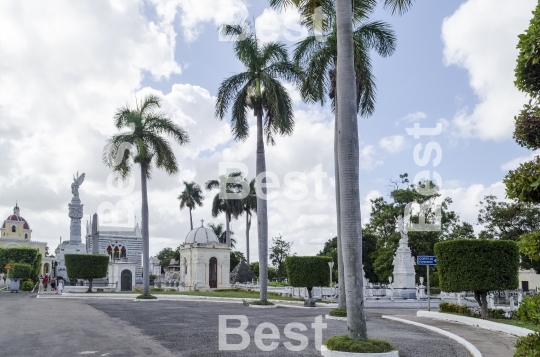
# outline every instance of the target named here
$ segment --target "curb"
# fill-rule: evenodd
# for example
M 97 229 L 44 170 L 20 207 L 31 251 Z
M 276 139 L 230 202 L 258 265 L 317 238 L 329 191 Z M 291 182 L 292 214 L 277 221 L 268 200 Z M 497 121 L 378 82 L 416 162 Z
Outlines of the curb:
M 535 332 L 535 331 L 520 327 L 498 323 L 481 319 L 464 316 L 436 312 L 422 311 L 418 311 L 417 314 L 418 317 L 425 317 L 456 322 L 462 323 L 471 326 L 473 326 L 493 331 L 502 332 L 507 334 L 514 335 L 520 337 L 524 337 L 530 334 Z
M 416 326 L 424 328 L 440 334 L 444 336 L 454 340 L 465 347 L 469 351 L 473 357 L 483 357 L 480 351 L 473 345 L 465 339 L 450 332 L 443 330 L 439 328 L 420 323 L 391 316 L 383 315 L 382 318 Z
M 274 309 L 278 307 L 278 305 L 255 305 L 249 304 L 248 306 L 251 308 L 268 309 Z
M 383 353 L 362 353 L 346 352 L 329 350 L 325 345 L 321 345 L 321 355 L 325 357 L 356 357 L 354 356 L 361 357 L 399 357 L 399 351 L 394 351 Z
M 334 320 L 347 321 L 347 317 L 343 317 L 333 316 L 327 314 L 326 316 L 325 314 L 325 318 L 327 319 Z

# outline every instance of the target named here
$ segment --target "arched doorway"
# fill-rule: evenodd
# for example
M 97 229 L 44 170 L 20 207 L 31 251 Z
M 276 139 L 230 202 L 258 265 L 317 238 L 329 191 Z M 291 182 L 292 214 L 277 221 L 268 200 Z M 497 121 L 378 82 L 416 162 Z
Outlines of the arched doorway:
M 43 266 L 43 275 L 50 273 L 50 267 L 49 263 L 45 263 Z
M 217 288 L 217 259 L 214 257 L 212 257 L 209 262 L 209 287 L 212 288 Z
M 126 269 L 121 272 L 121 291 L 132 291 L 132 273 L 131 271 Z

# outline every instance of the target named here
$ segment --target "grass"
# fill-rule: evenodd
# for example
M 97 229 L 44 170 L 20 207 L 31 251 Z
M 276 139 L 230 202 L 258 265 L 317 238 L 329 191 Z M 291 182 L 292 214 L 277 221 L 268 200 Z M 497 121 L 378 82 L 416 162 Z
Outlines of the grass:
M 361 341 L 357 340 L 350 339 L 347 335 L 337 335 L 329 338 L 325 343 L 328 349 L 331 350 L 344 352 L 367 353 L 384 353 L 398 350 L 397 347 L 391 343 L 383 340 L 370 339 Z
M 263 302 L 259 300 L 255 300 L 248 303 L 251 305 L 273 305 L 275 304 L 269 301 Z
M 157 297 L 152 295 L 140 295 L 135 298 L 137 299 L 157 299 Z
M 339 309 L 337 308 L 335 309 L 330 311 L 329 314 L 330 316 L 343 317 L 347 317 L 347 311 L 343 309 Z
M 536 325 L 532 323 L 528 322 L 523 322 L 519 320 L 507 319 L 493 319 L 491 321 L 500 323 L 524 328 L 529 329 L 533 331 L 540 332 L 540 325 Z

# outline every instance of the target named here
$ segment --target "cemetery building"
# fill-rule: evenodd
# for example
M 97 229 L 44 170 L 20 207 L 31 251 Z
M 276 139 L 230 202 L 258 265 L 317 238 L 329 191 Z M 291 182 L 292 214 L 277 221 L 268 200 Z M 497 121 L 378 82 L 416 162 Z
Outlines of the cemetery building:
M 123 227 L 116 227 L 108 226 L 100 228 L 97 213 L 87 222 L 86 229 L 86 251 L 90 254 L 108 254 L 112 263 L 133 263 L 135 266 L 135 273 L 134 282 L 138 284 L 142 284 L 142 233 L 138 223 L 132 229 Z M 95 233 L 92 229 L 93 225 L 97 228 Z M 97 243 L 97 249 L 93 248 Z
M 4 221 L 0 229 L 0 248 L 7 248 L 28 247 L 33 248 L 38 250 L 42 257 L 42 265 L 40 274 L 43 275 L 51 272 L 53 262 L 55 258 L 46 257 L 47 243 L 32 240 L 32 230 L 27 220 L 20 215 L 20 209 L 17 203 L 13 209 L 13 214 L 9 215 Z
M 196 228 L 189 232 L 180 248 L 179 277 L 181 283 L 188 292 L 196 289 L 205 290 L 219 288 L 226 288 L 230 287 L 230 248 L 225 244 L 219 243 L 218 238 L 212 229 L 203 226 L 204 221 L 202 221 L 201 226 Z

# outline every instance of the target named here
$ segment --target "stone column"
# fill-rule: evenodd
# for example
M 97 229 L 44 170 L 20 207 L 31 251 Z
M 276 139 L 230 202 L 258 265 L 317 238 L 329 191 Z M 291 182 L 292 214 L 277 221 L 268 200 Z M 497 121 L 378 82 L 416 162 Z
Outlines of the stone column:
M 69 245 L 81 245 L 81 220 L 83 216 L 83 206 L 79 197 L 78 196 L 74 196 L 71 201 L 68 205 L 69 209 L 69 214 L 68 214 L 71 219 L 70 230 L 70 240 Z

